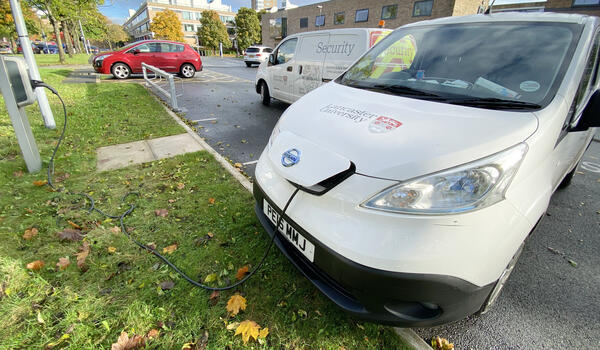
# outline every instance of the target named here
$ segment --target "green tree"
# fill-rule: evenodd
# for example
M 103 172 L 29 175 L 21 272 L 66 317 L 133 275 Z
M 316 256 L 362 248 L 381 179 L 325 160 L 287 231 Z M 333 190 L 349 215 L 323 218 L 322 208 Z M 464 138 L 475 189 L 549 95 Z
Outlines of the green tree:
M 112 52 L 113 44 L 117 45 L 121 45 L 130 39 L 129 35 L 124 31 L 122 26 L 117 24 L 111 23 L 108 25 L 108 29 L 106 37 L 106 41 L 107 41 Z
M 217 12 L 210 10 L 202 11 L 201 26 L 197 34 L 198 34 L 201 44 L 206 47 L 213 49 L 213 51 L 219 47 L 219 43 L 222 43 L 224 47 L 231 47 L 231 42 L 225 26 L 221 21 Z
M 239 50 L 244 50 L 253 44 L 260 42 L 261 38 L 261 34 L 260 32 L 261 28 L 257 13 L 252 9 L 243 7 L 239 9 L 235 19 L 237 30 L 236 36 Z
M 182 29 L 182 25 L 176 13 L 170 10 L 166 10 L 159 13 L 154 17 L 150 26 L 150 30 L 155 33 L 155 36 L 159 39 L 163 39 L 182 42 L 184 41 L 184 34 Z
M 16 50 L 15 44 L 15 40 L 17 37 L 16 28 L 11 9 L 10 4 L 8 0 L 0 0 L 0 37 L 10 38 L 13 50 Z M 39 20 L 33 11 L 27 6 L 21 3 L 21 8 L 28 34 L 39 34 Z

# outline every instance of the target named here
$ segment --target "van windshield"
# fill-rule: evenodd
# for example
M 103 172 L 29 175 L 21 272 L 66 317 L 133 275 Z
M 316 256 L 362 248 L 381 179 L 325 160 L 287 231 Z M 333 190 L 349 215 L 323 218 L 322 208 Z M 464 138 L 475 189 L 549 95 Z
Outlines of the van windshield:
M 578 24 L 550 22 L 526 23 L 522 22 L 476 23 L 436 26 L 411 27 L 397 30 L 384 39 L 351 67 L 337 82 L 347 86 L 403 96 L 491 109 L 538 109 L 548 104 L 554 96 L 570 61 L 583 26 Z

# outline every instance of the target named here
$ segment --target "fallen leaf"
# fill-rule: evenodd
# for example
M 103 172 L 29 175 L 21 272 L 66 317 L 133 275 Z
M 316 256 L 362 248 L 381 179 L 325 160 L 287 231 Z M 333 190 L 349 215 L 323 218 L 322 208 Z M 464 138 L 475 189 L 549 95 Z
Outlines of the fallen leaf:
M 226 310 L 231 314 L 229 315 L 234 316 L 238 314 L 240 310 L 245 310 L 246 308 L 246 299 L 240 295 L 238 294 L 234 294 L 236 295 L 231 296 L 227 303 Z
M 249 268 L 247 265 L 237 270 L 236 277 L 238 281 L 244 278 L 248 272 Z
M 205 330 L 203 335 L 201 339 L 194 341 L 196 342 L 186 343 L 182 346 L 182 350 L 204 350 L 208 344 L 208 340 L 209 336 L 208 331 Z
M 208 201 L 210 205 L 211 203 L 211 205 L 215 203 L 215 198 L 209 198 Z
M 37 322 L 40 324 L 44 324 L 45 322 L 42 316 L 40 311 L 38 311 L 37 314 Z
M 207 235 L 209 238 L 213 238 L 214 236 L 215 235 L 211 232 L 208 232 Z
M 174 282 L 172 281 L 163 281 L 165 282 L 161 282 L 160 285 L 159 285 L 162 290 L 171 290 L 174 286 Z
M 79 241 L 83 239 L 83 237 L 80 230 L 72 229 L 66 229 L 62 231 L 57 233 L 57 235 L 61 240 L 72 241 Z
M 85 240 L 80 248 L 80 252 L 76 254 L 77 260 L 77 267 L 84 271 L 88 269 L 87 268 L 85 264 L 87 258 L 90 252 L 90 247 L 88 242 L 86 241 Z
M 156 329 L 151 329 L 147 334 L 147 338 L 157 338 L 159 335 L 159 331 Z
M 70 338 L 70 334 L 66 333 L 61 336 L 58 341 L 49 343 L 44 346 L 44 349 L 47 350 L 53 349 L 59 345 L 63 344 L 62 343 Z
M 184 189 L 185 188 L 185 184 L 180 182 L 180 183 L 177 184 L 177 188 L 180 190 Z
M 156 250 L 156 244 L 153 242 L 146 244 L 147 247 L 153 250 Z
M 454 349 L 454 345 L 447 340 L 447 339 L 437 336 L 434 338 L 432 338 L 431 342 L 431 346 L 436 350 L 450 350 Z
M 239 327 L 240 323 L 241 322 L 231 322 L 226 325 L 226 329 L 230 331 L 234 331 Z
M 113 254 L 117 251 L 117 248 L 112 246 L 109 246 L 107 249 L 108 253 Z
M 143 337 L 134 334 L 132 338 L 129 338 L 127 332 L 122 332 L 117 341 L 111 345 L 111 350 L 132 350 L 141 348 L 145 347 L 145 341 Z
M 240 163 L 235 163 L 234 166 L 235 167 L 239 169 L 240 169 L 244 166 Z
M 568 262 L 571 266 L 576 267 L 578 266 L 577 262 L 576 262 L 573 260 L 569 259 Z
M 121 228 L 118 226 L 114 226 L 109 230 L 113 233 L 117 234 L 121 232 Z
M 163 248 L 162 252 L 165 253 L 172 254 L 176 249 L 177 251 L 178 246 L 177 244 L 173 244 Z
M 260 330 L 259 334 L 259 338 L 263 338 L 263 339 L 267 337 L 269 333 L 269 329 L 268 328 L 264 328 Z
M 39 187 L 43 186 L 47 184 L 47 180 L 37 180 L 33 182 L 34 185 Z
M 169 198 L 168 203 L 173 203 L 177 200 L 173 199 L 170 199 Z
M 77 224 L 71 221 L 67 221 L 69 224 L 70 225 L 74 228 L 80 230 L 82 229 L 81 226 L 80 226 Z
M 69 178 L 70 176 L 70 174 L 69 173 L 65 173 L 58 176 L 53 181 L 58 183 L 63 181 Z
M 29 269 L 36 271 L 40 270 L 45 264 L 44 262 L 40 260 L 36 260 L 36 261 L 31 262 L 26 265 L 26 268 Z
M 209 298 L 209 300 L 212 306 L 216 305 L 216 304 L 220 298 L 220 292 L 216 290 L 212 292 Z
M 60 257 L 59 260 L 56 265 L 62 271 L 64 271 L 70 264 L 70 262 L 69 257 Z
M 168 210 L 166 209 L 162 209 L 158 210 L 155 210 L 155 215 L 157 216 L 164 217 L 168 216 Z
M 212 273 L 207 276 L 206 277 L 204 281 L 206 283 L 210 283 L 216 281 L 218 277 L 216 273 Z
M 18 171 L 13 172 L 13 176 L 16 178 L 22 177 L 23 175 L 23 171 L 20 170 Z
M 243 342 L 246 343 L 249 341 L 250 337 L 254 338 L 254 340 L 258 340 L 260 326 L 255 322 L 250 320 L 242 321 L 235 331 L 235 335 L 241 334 Z
M 38 229 L 36 228 L 29 228 L 31 229 L 26 229 L 22 237 L 26 240 L 30 240 L 38 234 Z

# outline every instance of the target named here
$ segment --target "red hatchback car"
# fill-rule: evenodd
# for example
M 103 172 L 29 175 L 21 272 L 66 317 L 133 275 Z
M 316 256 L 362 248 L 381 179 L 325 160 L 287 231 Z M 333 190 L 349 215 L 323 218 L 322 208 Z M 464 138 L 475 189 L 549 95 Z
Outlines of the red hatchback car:
M 167 72 L 179 73 L 183 78 L 190 78 L 194 77 L 195 73 L 202 70 L 202 62 L 199 54 L 187 44 L 176 42 L 161 40 L 146 40 L 130 44 L 122 48 L 117 51 L 104 53 L 96 56 L 92 59 L 92 64 L 96 72 L 104 74 L 111 74 L 118 79 L 126 79 L 133 73 L 142 73 L 142 62 L 159 68 Z

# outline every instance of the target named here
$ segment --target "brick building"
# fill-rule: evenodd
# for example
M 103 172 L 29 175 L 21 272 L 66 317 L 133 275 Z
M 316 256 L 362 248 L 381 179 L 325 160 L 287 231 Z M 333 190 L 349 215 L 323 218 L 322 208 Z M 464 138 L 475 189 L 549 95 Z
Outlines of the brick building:
M 322 29 L 329 29 L 363 27 L 378 27 L 379 21 L 383 19 L 386 23 L 384 27 L 394 29 L 405 24 L 434 18 L 475 14 L 484 9 L 488 0 L 348 0 L 331 0 L 325 2 L 267 13 L 262 16 L 262 44 L 273 47 L 288 35 Z
M 525 3 L 494 5 L 491 12 L 523 11 L 555 12 L 564 13 L 574 13 L 595 16 L 600 16 L 600 0 L 546 0 L 548 1 L 536 2 L 534 1 Z
M 230 33 L 233 33 L 235 14 L 229 5 L 222 4 L 221 0 L 214 0 L 210 3 L 206 0 L 150 0 L 143 1 L 137 11 L 130 10 L 130 16 L 123 25 L 124 30 L 132 36 L 136 40 L 153 39 L 153 34 L 149 29 L 152 19 L 156 14 L 167 9 L 175 12 L 178 16 L 182 24 L 185 42 L 193 46 L 198 46 L 196 35 L 197 31 L 200 27 L 201 12 L 205 10 L 213 10 L 218 13 L 222 22 L 227 26 Z

